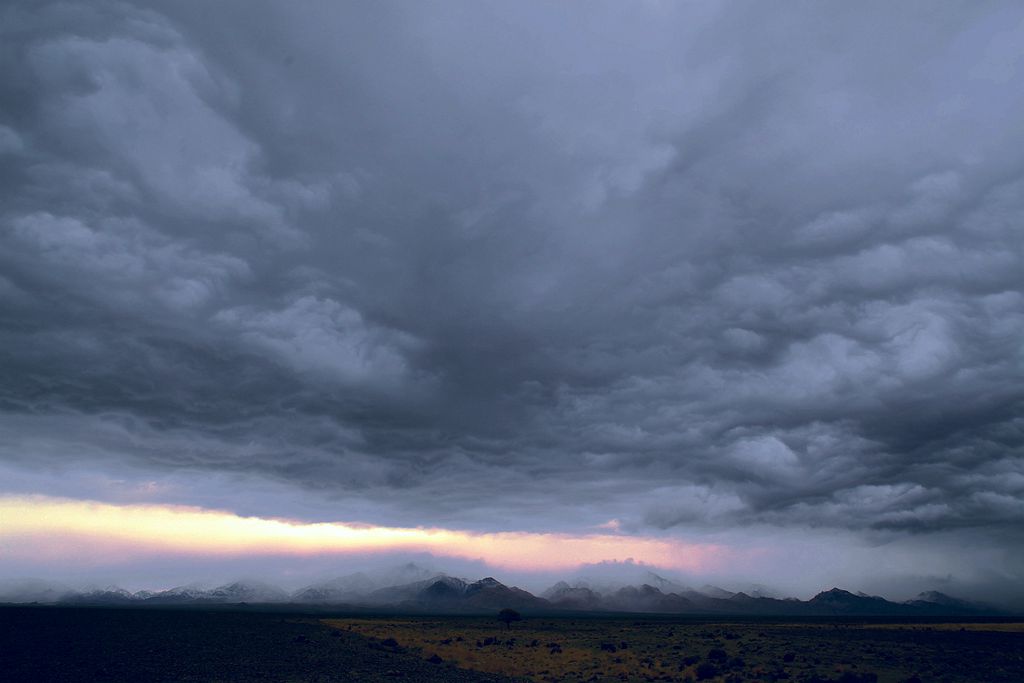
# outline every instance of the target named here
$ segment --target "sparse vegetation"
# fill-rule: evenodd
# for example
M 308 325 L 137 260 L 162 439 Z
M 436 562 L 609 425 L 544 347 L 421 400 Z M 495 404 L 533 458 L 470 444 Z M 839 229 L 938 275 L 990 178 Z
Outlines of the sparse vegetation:
M 713 664 L 709 662 L 704 662 L 696 667 L 695 671 L 697 680 L 705 680 L 713 678 L 717 676 L 719 672 L 718 668 Z
M 917 680 L 936 680 L 1019 683 L 1024 677 L 1024 639 L 1014 634 L 1010 624 L 993 623 L 991 631 L 961 630 L 952 627 L 927 630 L 909 624 L 902 630 L 889 623 L 883 629 L 870 624 L 824 622 L 745 622 L 725 624 L 655 618 L 642 621 L 607 618 L 575 619 L 533 618 L 510 639 L 500 625 L 478 618 L 429 618 L 330 620 L 330 624 L 375 638 L 394 637 L 425 657 L 435 653 L 454 666 L 521 677 L 537 682 L 610 683 L 614 681 L 710 681 L 714 683 L 902 683 L 922 674 Z M 933 675 L 923 679 L 922 661 L 933 667 Z M 987 661 L 984 670 L 970 662 Z M 999 649 L 996 642 L 1001 640 L 1008 650 Z
M 725 650 L 718 648 L 713 648 L 708 652 L 707 657 L 708 660 L 714 662 L 724 662 L 728 658 L 728 654 Z
M 511 628 L 511 624 L 522 620 L 521 614 L 515 610 L 510 608 L 504 608 L 499 611 L 498 616 L 498 620 L 506 624 L 506 628 Z
M 1024 634 L 1019 624 L 870 624 L 850 622 L 706 622 L 653 617 L 646 619 L 529 617 L 513 634 L 492 617 L 423 617 L 327 618 L 279 613 L 158 610 L 0 608 L 0 680 L 123 681 L 381 681 L 385 680 L 604 683 L 623 681 L 708 681 L 712 683 L 920 683 L 924 681 L 1019 683 L 1024 679 Z

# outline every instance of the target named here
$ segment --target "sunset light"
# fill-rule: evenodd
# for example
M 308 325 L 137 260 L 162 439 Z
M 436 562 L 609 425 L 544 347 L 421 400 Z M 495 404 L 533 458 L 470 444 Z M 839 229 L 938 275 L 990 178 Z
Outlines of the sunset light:
M 758 2 L 750 0 L 216 0 L 3 0 L 0 12 L 0 681 L 127 682 L 351 681 L 609 683 L 624 681 L 1024 682 L 1024 647 L 973 633 L 954 620 L 1024 616 L 1024 1 L 1004 0 Z M 924 638 L 935 650 L 901 648 L 917 638 L 859 628 L 878 618 L 951 624 Z
M 662 567 L 690 571 L 708 571 L 717 568 L 730 553 L 720 546 L 681 543 L 673 540 L 605 534 L 578 535 L 518 532 L 481 533 L 437 528 L 395 528 L 338 522 L 318 523 L 240 516 L 224 511 L 178 506 L 113 504 L 33 496 L 0 498 L 0 538 L 8 557 L 43 555 L 51 559 L 93 557 L 115 564 L 126 559 L 158 554 L 214 556 L 335 554 L 417 552 L 482 561 L 493 567 L 526 571 L 570 570 L 582 564 L 639 558 Z

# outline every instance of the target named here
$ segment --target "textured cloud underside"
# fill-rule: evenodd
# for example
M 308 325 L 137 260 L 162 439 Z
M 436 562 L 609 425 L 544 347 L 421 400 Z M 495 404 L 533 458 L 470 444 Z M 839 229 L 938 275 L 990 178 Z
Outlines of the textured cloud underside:
M 959 532 L 1000 553 L 998 571 L 1020 578 L 1024 499 L 1024 160 L 1022 9 L 1014 4 L 805 6 L 780 14 L 768 6 L 487 3 L 436 6 L 122 3 L 23 3 L 1 9 L 0 128 L 0 461 L 10 492 L 205 505 L 261 514 L 499 531 L 592 529 L 613 519 L 620 533 L 713 534 L 735 529 L 839 529 L 880 541 Z

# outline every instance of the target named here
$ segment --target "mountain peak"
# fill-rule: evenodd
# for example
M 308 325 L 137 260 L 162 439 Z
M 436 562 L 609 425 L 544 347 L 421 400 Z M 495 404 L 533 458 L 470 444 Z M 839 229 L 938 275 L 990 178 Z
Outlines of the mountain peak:
M 925 591 L 918 594 L 917 599 L 924 601 L 940 603 L 949 602 L 961 602 L 960 600 L 941 592 L 932 590 L 934 591 Z
M 433 601 L 451 598 L 462 594 L 465 586 L 460 583 L 456 583 L 448 577 L 442 577 L 432 581 L 420 594 L 420 598 Z
M 732 598 L 735 594 L 731 592 L 714 585 L 706 584 L 699 589 L 700 593 L 713 598 L 726 599 Z
M 33 601 L 61 604 L 123 605 L 131 603 L 150 605 L 259 604 L 298 602 L 306 604 L 344 604 L 417 610 L 426 609 L 450 612 L 486 613 L 506 607 L 534 611 L 561 610 L 605 612 L 643 612 L 667 614 L 731 614 L 811 616 L 826 615 L 869 616 L 962 615 L 1001 614 L 1001 610 L 990 605 L 965 601 L 931 589 L 906 602 L 892 602 L 881 597 L 856 593 L 834 586 L 805 601 L 794 598 L 779 599 L 743 592 L 732 593 L 719 589 L 721 597 L 709 596 L 715 586 L 703 586 L 704 593 L 690 589 L 680 592 L 666 590 L 669 586 L 646 582 L 596 592 L 583 581 L 559 581 L 539 597 L 521 589 L 505 585 L 492 576 L 473 581 L 435 572 L 428 578 L 380 587 L 382 580 L 392 580 L 394 576 L 356 574 L 303 588 L 290 594 L 273 585 L 254 580 L 238 580 L 209 590 L 195 584 L 154 592 L 142 590 L 132 594 L 116 586 L 94 587 L 79 592 L 38 582 L 20 584 L 0 595 L 0 601 L 28 602 Z M 415 568 L 413 575 L 423 570 Z
M 550 594 L 556 594 L 571 590 L 572 588 L 566 581 L 560 580 L 555 584 L 546 590 L 545 590 L 543 594 L 545 597 Z
M 485 587 L 490 586 L 501 586 L 505 584 L 503 584 L 492 577 L 486 577 L 473 583 L 472 585 L 477 586 Z
M 920 593 L 915 599 L 907 602 L 907 604 L 918 605 L 936 606 L 946 608 L 954 608 L 964 610 L 977 610 L 981 606 L 968 601 L 953 597 L 941 592 L 932 590 Z

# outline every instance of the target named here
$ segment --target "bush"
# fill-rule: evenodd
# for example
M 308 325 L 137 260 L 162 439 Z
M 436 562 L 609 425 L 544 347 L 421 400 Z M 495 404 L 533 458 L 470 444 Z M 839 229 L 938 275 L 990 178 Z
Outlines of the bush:
M 711 661 L 720 662 L 724 662 L 728 657 L 727 653 L 724 650 L 717 648 L 710 650 L 707 655 L 707 659 Z
M 515 610 L 509 608 L 505 608 L 499 611 L 497 618 L 504 623 L 505 623 L 507 628 L 510 628 L 512 622 L 522 621 L 522 617 L 520 613 Z
M 696 669 L 695 672 L 697 676 L 697 680 L 704 680 L 712 678 L 718 675 L 719 671 L 717 667 L 709 662 L 701 663 Z

